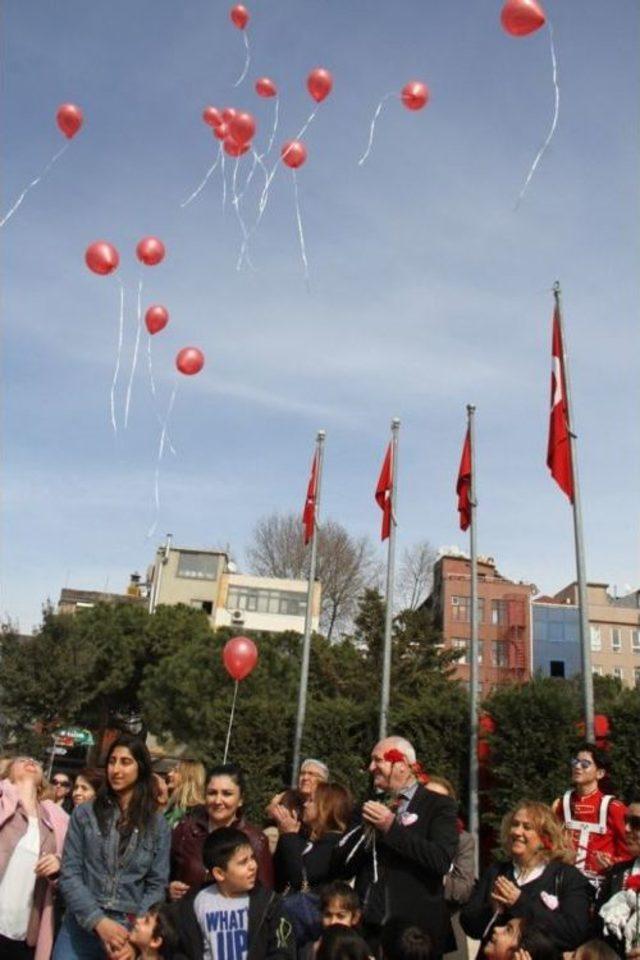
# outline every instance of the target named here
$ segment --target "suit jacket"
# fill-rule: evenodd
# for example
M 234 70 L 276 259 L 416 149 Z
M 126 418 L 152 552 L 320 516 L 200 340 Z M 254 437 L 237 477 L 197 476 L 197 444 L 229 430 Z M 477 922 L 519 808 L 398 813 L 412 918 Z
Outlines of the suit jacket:
M 621 958 L 625 956 L 625 943 L 613 935 L 605 931 L 603 922 L 599 915 L 600 908 L 613 896 L 623 890 L 626 877 L 635 864 L 635 858 L 618 863 L 608 869 L 604 875 L 602 884 L 598 891 L 594 913 L 598 937 L 606 941 Z
M 435 955 L 441 953 L 449 925 L 447 909 L 445 905 L 443 879 L 448 872 L 458 846 L 455 804 L 451 799 L 429 791 L 419 784 L 406 810 L 386 833 L 376 832 L 375 847 L 367 842 L 362 823 L 350 830 L 336 847 L 333 864 L 335 873 L 345 878 L 355 877 L 357 890 L 363 903 L 364 922 L 371 927 L 378 927 L 389 918 L 413 922 L 427 930 L 433 941 Z

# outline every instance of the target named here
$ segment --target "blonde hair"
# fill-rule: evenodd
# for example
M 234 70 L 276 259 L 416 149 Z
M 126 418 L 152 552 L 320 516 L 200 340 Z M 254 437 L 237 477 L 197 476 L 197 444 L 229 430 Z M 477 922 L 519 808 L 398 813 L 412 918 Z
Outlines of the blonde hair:
M 41 777 L 36 789 L 37 801 L 48 800 L 54 800 L 55 796 L 55 792 L 53 787 L 45 777 L 43 768 L 39 761 L 35 761 L 39 764 L 41 772 Z M 20 755 L 10 759 L 6 771 L 5 778 L 9 779 L 12 783 L 15 783 L 13 766 L 16 762 L 22 760 L 31 759 L 24 756 Z
M 205 791 L 206 773 L 204 765 L 200 762 L 191 760 L 180 760 L 176 768 L 180 778 L 180 783 L 171 794 L 167 807 L 169 809 L 176 807 L 184 809 L 205 803 Z
M 0 759 L 0 780 L 5 779 L 9 776 L 9 772 L 11 765 L 13 761 L 13 758 L 8 756 L 2 756 Z
M 525 810 L 535 830 L 539 834 L 542 844 L 541 854 L 545 860 L 572 863 L 575 859 L 575 851 L 562 825 L 550 806 L 540 802 L 524 798 L 503 817 L 500 830 L 500 841 L 504 850 L 509 851 L 509 833 L 515 817 L 519 811 Z

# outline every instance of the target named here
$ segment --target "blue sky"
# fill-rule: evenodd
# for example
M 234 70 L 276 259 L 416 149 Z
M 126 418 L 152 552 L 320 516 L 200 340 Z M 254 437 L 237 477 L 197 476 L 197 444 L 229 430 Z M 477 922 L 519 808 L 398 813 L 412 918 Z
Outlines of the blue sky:
M 558 130 L 518 210 L 514 201 L 552 118 L 553 94 L 547 30 L 521 40 L 508 37 L 499 26 L 500 1 L 382 3 L 378 0 L 277 0 L 249 3 L 252 62 L 247 81 L 233 89 L 245 58 L 241 36 L 228 20 L 229 4 L 208 0 L 114 0 L 106 5 L 77 0 L 8 0 L 3 6 L 3 212 L 63 142 L 53 120 L 59 103 L 72 100 L 84 108 L 85 127 L 3 230 L 3 614 L 30 630 L 46 597 L 56 600 L 62 586 L 122 590 L 132 570 L 144 570 L 165 530 L 180 544 L 204 547 L 230 543 L 240 563 L 255 520 L 271 510 L 301 509 L 315 432 L 327 430 L 323 512 L 377 541 L 380 517 L 372 496 L 393 415 L 400 416 L 399 543 L 463 544 L 453 492 L 469 401 L 477 404 L 479 545 L 508 576 L 531 580 L 548 593 L 574 578 L 571 510 L 545 469 L 553 280 L 561 280 L 577 429 L 589 580 L 640 585 L 638 530 L 638 6 L 631 0 L 545 3 L 554 26 L 561 96 Z M 179 207 L 213 161 L 217 144 L 199 117 L 205 103 L 249 109 L 258 117 L 257 145 L 268 141 L 273 103 L 256 98 L 252 80 L 270 74 L 280 86 L 280 143 L 295 133 L 311 109 L 304 78 L 319 64 L 333 71 L 335 86 L 305 137 L 310 159 L 297 175 L 312 285 L 307 292 L 300 262 L 291 173 L 279 169 L 251 252 L 257 270 L 234 270 L 241 234 L 231 206 L 223 214 L 218 174 L 187 209 Z M 84 267 L 84 249 L 102 237 L 118 246 L 127 297 L 120 410 L 135 336 L 136 242 L 147 233 L 161 237 L 168 249 L 164 264 L 144 271 L 143 304 L 164 303 L 171 323 L 152 343 L 161 410 L 174 386 L 173 358 L 180 347 L 195 343 L 207 356 L 199 377 L 181 378 L 170 430 L 179 455 L 164 457 L 157 537 L 146 538 L 154 518 L 153 479 L 159 427 L 142 356 L 134 386 L 129 427 L 114 440 L 107 408 L 117 337 L 118 279 L 96 277 Z M 411 114 L 392 99 L 385 106 L 368 163 L 358 166 L 376 103 L 411 79 L 424 79 L 433 96 L 426 110 Z M 258 197 L 252 194 L 243 209 L 249 217 Z

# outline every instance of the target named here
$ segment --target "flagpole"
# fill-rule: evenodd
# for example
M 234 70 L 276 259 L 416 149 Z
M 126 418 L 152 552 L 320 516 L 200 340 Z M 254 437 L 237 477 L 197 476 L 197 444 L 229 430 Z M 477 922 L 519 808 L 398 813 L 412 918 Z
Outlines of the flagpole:
M 313 528 L 311 543 L 310 563 L 302 654 L 298 707 L 295 732 L 291 783 L 295 788 L 297 780 L 306 710 L 312 623 L 312 614 L 316 569 L 317 551 L 317 538 L 324 446 L 326 434 L 324 430 L 319 430 L 316 439 L 316 450 L 315 455 L 317 464 Z
M 471 630 L 470 653 L 470 740 L 469 763 L 469 830 L 474 840 L 475 870 L 478 877 L 480 864 L 479 853 L 478 767 L 479 667 L 477 573 L 476 510 L 477 506 L 476 493 L 475 430 L 475 405 L 467 404 L 467 411 L 471 466 L 469 497 L 470 515 L 469 535 L 470 551 L 470 574 Z
M 391 650 L 393 615 L 395 548 L 397 520 L 396 509 L 397 505 L 398 449 L 398 437 L 400 422 L 399 418 L 393 418 L 391 422 L 392 441 L 392 457 L 391 519 L 388 542 L 388 552 L 386 586 L 385 629 L 384 636 L 382 681 L 379 735 L 380 741 L 387 736 L 390 693 L 391 661 Z
M 556 280 L 553 290 L 562 346 L 562 361 L 565 385 L 567 416 L 568 420 L 567 427 L 570 443 L 573 498 L 573 513 L 579 612 L 579 621 L 582 659 L 583 694 L 586 739 L 592 743 L 594 739 L 594 707 L 590 636 L 588 612 L 588 599 L 585 566 L 582 515 L 577 464 L 577 437 L 574 430 L 574 425 L 569 370 L 562 316 L 560 283 Z

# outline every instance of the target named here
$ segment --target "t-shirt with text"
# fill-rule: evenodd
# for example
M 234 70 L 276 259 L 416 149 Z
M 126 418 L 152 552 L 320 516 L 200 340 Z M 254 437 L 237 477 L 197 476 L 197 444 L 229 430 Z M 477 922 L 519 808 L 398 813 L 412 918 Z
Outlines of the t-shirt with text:
M 203 935 L 204 947 L 204 960 L 247 960 L 248 946 L 249 896 L 231 897 L 223 896 L 219 891 L 217 885 L 213 884 L 200 891 L 194 902 L 196 917 Z

